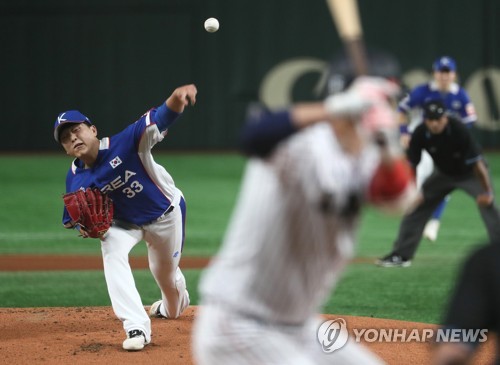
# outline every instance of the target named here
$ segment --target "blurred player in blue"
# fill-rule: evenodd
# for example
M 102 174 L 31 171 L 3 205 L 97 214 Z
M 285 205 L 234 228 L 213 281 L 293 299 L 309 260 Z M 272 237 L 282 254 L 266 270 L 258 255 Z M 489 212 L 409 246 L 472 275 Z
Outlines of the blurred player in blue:
M 457 68 L 456 63 L 451 57 L 446 56 L 442 56 L 433 63 L 433 80 L 429 82 L 416 87 L 399 103 L 398 108 L 402 134 L 401 139 L 403 147 L 407 148 L 410 137 L 410 133 L 416 126 L 422 122 L 421 110 L 424 104 L 430 100 L 442 100 L 447 110 L 447 114 L 461 120 L 469 129 L 477 119 L 475 109 L 467 92 L 456 81 L 457 76 L 456 72 Z M 440 223 L 440 219 L 449 199 L 448 195 L 438 207 L 424 229 L 423 236 L 433 242 L 437 239 Z M 417 169 L 417 185 L 420 187 L 424 180 L 429 176 L 433 169 L 432 159 L 425 151 L 422 156 L 422 160 Z M 417 115 L 412 114 L 413 111 L 417 111 Z M 416 118 L 410 118 L 411 115 Z

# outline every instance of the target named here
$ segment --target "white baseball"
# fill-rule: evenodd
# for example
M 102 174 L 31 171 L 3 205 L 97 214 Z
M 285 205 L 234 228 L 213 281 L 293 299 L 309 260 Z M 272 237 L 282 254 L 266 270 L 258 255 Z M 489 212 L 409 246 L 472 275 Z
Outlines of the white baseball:
M 219 28 L 219 21 L 215 18 L 211 17 L 206 20 L 204 24 L 204 28 L 205 28 L 207 32 L 213 33 L 217 31 Z

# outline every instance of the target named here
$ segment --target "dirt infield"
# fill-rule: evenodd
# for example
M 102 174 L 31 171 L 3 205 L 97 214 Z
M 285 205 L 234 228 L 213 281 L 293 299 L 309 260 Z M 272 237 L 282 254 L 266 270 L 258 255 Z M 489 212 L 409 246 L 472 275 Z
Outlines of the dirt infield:
M 69 255 L 0 255 L 0 271 L 48 271 L 71 270 L 95 270 L 104 269 L 101 256 Z M 210 261 L 210 257 L 201 257 L 183 256 L 180 265 L 181 269 L 200 269 L 205 267 Z M 148 269 L 148 262 L 147 257 L 141 256 L 132 256 L 129 258 L 132 269 Z M 350 263 L 371 263 L 375 261 L 375 258 L 362 257 L 353 259 Z
M 188 365 L 193 364 L 190 347 L 191 328 L 196 314 L 196 307 L 189 307 L 178 320 L 153 319 L 153 342 L 140 352 L 130 353 L 123 350 L 121 346 L 124 336 L 122 326 L 110 307 L 73 307 L 71 308 L 0 308 L 0 363 L 11 364 L 117 364 L 157 364 Z M 101 257 L 71 256 L 0 256 L 0 271 L 53 270 L 89 270 L 102 268 Z M 401 342 L 395 343 L 372 342 L 364 344 L 390 364 L 430 364 L 432 346 L 430 342 Z M 420 330 L 436 327 L 428 324 L 374 318 L 326 315 L 325 318 L 344 318 L 351 333 L 353 329 L 393 329 Z M 474 364 L 492 364 L 494 349 L 494 339 L 489 339 L 487 343 L 476 356 Z M 202 268 L 208 263 L 209 258 L 195 258 L 183 257 L 181 268 Z M 147 268 L 147 259 L 142 257 L 131 257 L 132 268 Z
M 102 257 L 98 256 L 94 256 L 76 255 L 72 256 L 54 255 L 0 255 L 0 271 L 47 271 L 70 270 L 98 270 L 103 269 Z M 181 268 L 186 269 L 199 269 L 206 266 L 210 259 L 209 257 L 193 257 L 183 256 L 181 262 Z M 131 256 L 129 260 L 133 269 L 148 269 L 148 262 L 147 257 L 139 257 Z
M 53 365 L 68 364 L 154 364 L 187 365 L 193 364 L 190 348 L 191 327 L 196 313 L 196 307 L 189 307 L 178 320 L 152 319 L 153 334 L 152 343 L 141 352 L 126 352 L 121 347 L 124 336 L 120 323 L 109 307 L 87 307 L 85 308 L 26 308 L 20 309 L 0 308 L 0 363 L 11 364 L 49 364 Z M 366 343 L 367 346 L 390 364 L 430 364 L 431 343 L 407 343 Z M 407 328 L 408 330 L 430 328 L 427 324 L 359 317 L 339 316 L 347 320 L 348 329 L 357 328 Z M 493 342 L 489 342 L 479 355 L 476 364 L 487 364 L 492 362 Z M 326 318 L 335 318 L 330 315 Z

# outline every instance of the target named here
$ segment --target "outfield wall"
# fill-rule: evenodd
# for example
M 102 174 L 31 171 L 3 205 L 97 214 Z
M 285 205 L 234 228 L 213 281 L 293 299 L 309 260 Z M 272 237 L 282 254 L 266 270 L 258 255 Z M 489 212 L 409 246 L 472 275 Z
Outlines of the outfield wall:
M 322 71 L 330 58 L 341 46 L 324 0 L 93 0 L 89 1 L 61 0 L 5 0 L 0 3 L 1 81 L 1 117 L 0 150 L 55 150 L 59 148 L 52 139 L 52 127 L 58 112 L 78 108 L 98 125 L 101 136 L 117 131 L 151 107 L 160 104 L 177 85 L 194 82 L 199 88 L 198 106 L 187 112 L 180 122 L 171 129 L 169 141 L 158 148 L 219 149 L 234 148 L 247 103 L 260 99 L 277 108 L 295 100 L 309 100 L 318 98 L 314 91 Z M 500 21 L 500 2 L 493 0 L 359 0 L 368 45 L 394 52 L 400 58 L 405 79 L 410 86 L 425 79 L 433 59 L 447 53 L 457 59 L 461 79 L 477 106 L 480 122 L 475 131 L 485 147 L 500 147 L 500 106 Z M 210 16 L 216 16 L 222 25 L 218 33 L 210 34 L 203 30 L 203 21 Z

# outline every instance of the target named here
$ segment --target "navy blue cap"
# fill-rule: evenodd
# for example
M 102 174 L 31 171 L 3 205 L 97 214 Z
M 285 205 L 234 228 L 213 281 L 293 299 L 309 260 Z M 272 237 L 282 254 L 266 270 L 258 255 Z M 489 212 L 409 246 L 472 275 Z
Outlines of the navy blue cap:
M 453 58 L 447 56 L 443 56 L 439 58 L 433 63 L 433 70 L 436 71 L 456 71 L 456 63 Z
M 91 121 L 87 117 L 77 110 L 70 110 L 60 113 L 58 116 L 54 126 L 54 137 L 56 141 L 60 143 L 59 136 L 60 131 L 63 126 L 71 123 L 75 124 L 82 123 L 86 123 L 92 125 Z
M 434 120 L 439 120 L 445 113 L 445 107 L 444 103 L 440 100 L 432 100 L 425 103 L 423 108 L 424 116 L 425 119 Z

